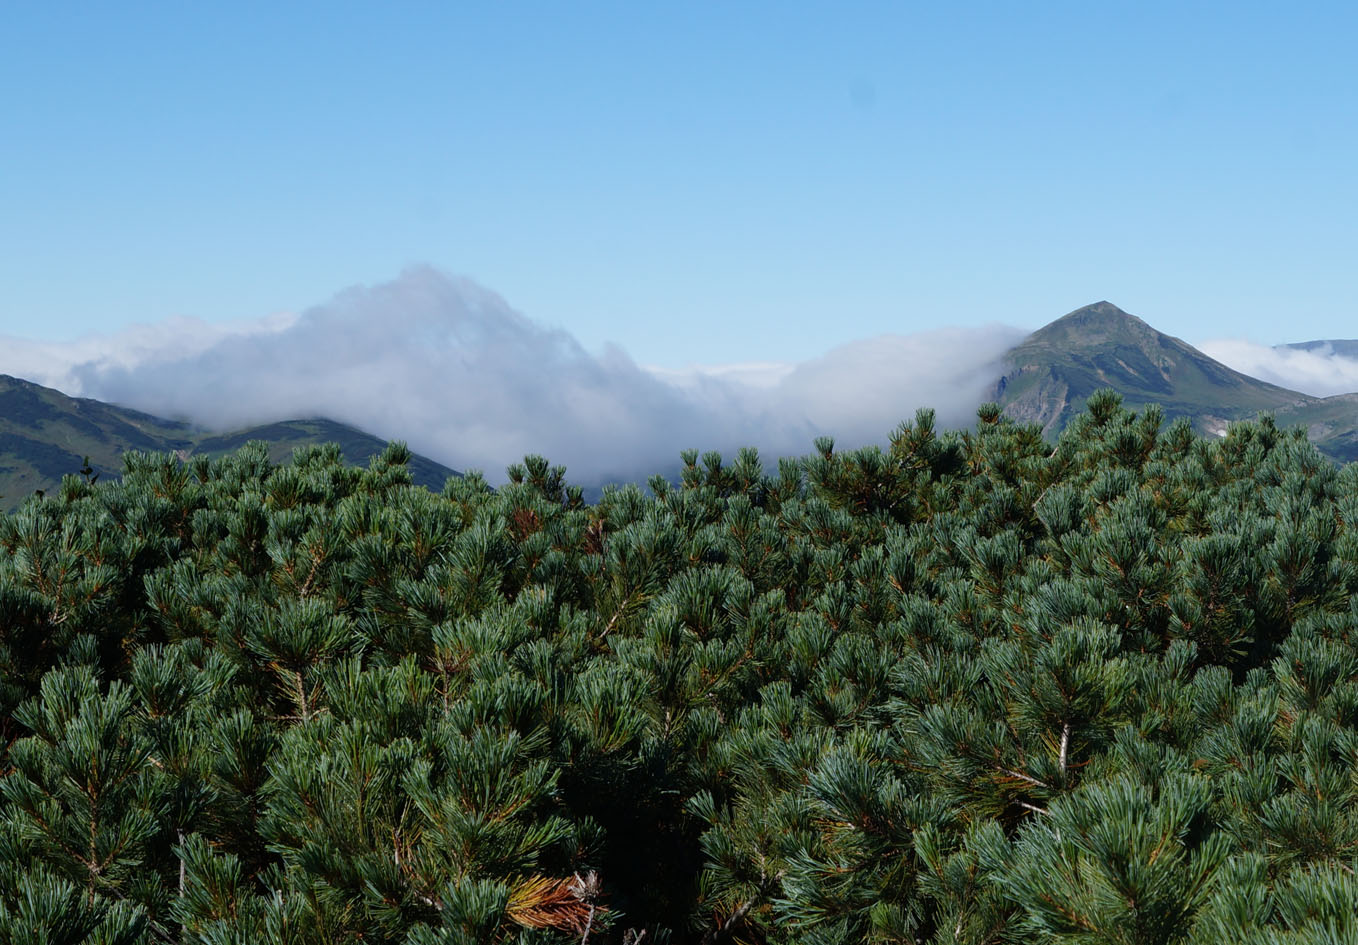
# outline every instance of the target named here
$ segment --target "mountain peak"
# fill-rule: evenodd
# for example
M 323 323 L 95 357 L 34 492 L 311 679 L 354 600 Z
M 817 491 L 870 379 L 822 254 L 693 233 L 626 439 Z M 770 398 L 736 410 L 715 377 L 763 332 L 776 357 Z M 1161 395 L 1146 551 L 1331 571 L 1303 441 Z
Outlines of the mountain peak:
M 1053 344 L 1065 347 L 1086 348 L 1104 345 L 1111 342 L 1136 344 L 1157 343 L 1163 336 L 1144 321 L 1105 300 L 1086 305 L 1063 316 L 1034 333 L 1024 344 Z
M 1090 317 L 1094 316 L 1107 317 L 1119 317 L 1136 318 L 1107 300 L 1102 300 L 1084 306 L 1067 314 L 1064 318 L 1073 318 L 1079 316 Z
M 1192 417 L 1201 432 L 1215 434 L 1224 428 L 1227 420 L 1250 416 L 1261 410 L 1275 410 L 1313 400 L 1304 395 L 1262 382 L 1226 367 L 1177 338 L 1159 332 L 1143 320 L 1104 300 L 1077 309 L 1036 331 L 1007 355 L 1009 370 L 998 384 L 996 393 L 1007 414 L 1020 420 L 1040 423 L 1048 433 L 1058 431 L 1096 389 L 1111 388 L 1122 394 L 1130 407 L 1158 402 L 1170 418 L 1178 416 Z

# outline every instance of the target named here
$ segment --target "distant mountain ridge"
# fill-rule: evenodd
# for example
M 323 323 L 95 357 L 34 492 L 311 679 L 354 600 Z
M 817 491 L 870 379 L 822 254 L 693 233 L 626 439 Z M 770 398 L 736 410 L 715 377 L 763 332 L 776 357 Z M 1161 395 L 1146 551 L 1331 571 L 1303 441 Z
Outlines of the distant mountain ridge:
M 1322 339 L 1276 346 L 1282 348 L 1312 352 L 1323 352 L 1351 359 L 1358 359 L 1358 340 L 1352 339 Z
M 0 375 L 0 508 L 12 509 L 36 491 L 55 488 L 63 475 L 77 473 L 88 456 L 92 470 L 106 477 L 121 472 L 121 454 L 130 450 L 179 452 L 184 455 L 220 455 L 234 450 L 252 440 L 268 442 L 273 461 L 284 461 L 300 446 L 336 442 L 348 463 L 363 464 L 386 447 L 388 441 L 329 419 L 300 419 L 273 423 L 222 434 L 198 430 L 188 424 L 86 398 L 73 398 L 53 389 L 7 375 Z M 455 471 L 418 454 L 408 464 L 414 481 L 438 491 Z
M 1011 419 L 1039 424 L 1046 435 L 1055 436 L 1082 409 L 1089 396 L 1101 388 L 1113 388 L 1133 410 L 1158 403 L 1168 418 L 1188 417 L 1195 430 L 1204 436 L 1224 436 L 1229 423 L 1271 413 L 1282 426 L 1302 425 L 1320 450 L 1342 462 L 1358 460 L 1358 392 L 1321 398 L 1271 384 L 1232 369 L 1109 302 L 1101 301 L 1075 310 L 1033 333 L 1004 356 L 1003 373 L 991 394 Z M 52 489 L 64 475 L 78 472 L 87 456 L 94 471 L 106 477 L 121 472 L 120 455 L 130 449 L 214 456 L 233 451 L 252 439 L 268 442 L 273 461 L 284 461 L 299 446 L 335 442 L 350 463 L 363 464 L 387 445 L 384 439 L 327 419 L 288 420 L 226 433 L 205 432 L 191 425 L 91 399 L 78 398 L 17 378 L 0 374 L 0 509 L 15 507 L 36 490 Z M 458 472 L 417 454 L 409 465 L 415 482 L 436 490 Z M 1317 340 L 1279 347 L 1358 358 L 1358 340 Z
M 1358 460 L 1358 393 L 1321 398 L 1271 384 L 1232 369 L 1177 338 L 1169 336 L 1109 302 L 1101 301 L 1075 310 L 1032 334 L 1004 357 L 1004 372 L 993 393 L 1007 415 L 1019 421 L 1039 423 L 1049 436 L 1058 432 L 1082 409 L 1089 395 L 1102 388 L 1116 389 L 1130 408 L 1139 409 L 1151 403 L 1160 405 L 1168 419 L 1186 417 L 1200 435 L 1223 436 L 1229 423 L 1271 413 L 1282 426 L 1303 425 L 1320 450 L 1341 461 Z M 1328 344 L 1335 353 L 1358 352 L 1358 341 L 1303 342 L 1293 347 L 1314 351 Z

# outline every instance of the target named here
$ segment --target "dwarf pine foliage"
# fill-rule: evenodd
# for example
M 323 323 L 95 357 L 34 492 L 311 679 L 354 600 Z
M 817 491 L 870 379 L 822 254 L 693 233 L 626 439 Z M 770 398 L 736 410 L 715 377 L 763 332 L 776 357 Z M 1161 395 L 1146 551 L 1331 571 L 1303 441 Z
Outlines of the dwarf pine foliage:
M 77 475 L 0 521 L 0 943 L 546 945 L 837 945 L 841 943 L 1295 944 L 1358 942 L 1358 466 L 1335 468 L 1295 432 L 1261 419 L 1210 442 L 1102 391 L 1055 445 L 984 406 L 973 429 L 940 434 L 927 410 L 892 433 L 889 447 L 843 452 L 823 438 L 809 456 L 767 469 L 750 449 L 733 458 L 685 451 L 679 481 L 608 489 L 593 506 L 544 458 L 527 457 L 496 490 L 475 474 L 450 480 L 441 495 L 410 485 L 405 448 L 394 444 L 365 470 L 346 466 L 336 448 L 310 448 L 275 466 L 259 444 L 218 460 L 129 453 L 121 479 L 94 483 Z

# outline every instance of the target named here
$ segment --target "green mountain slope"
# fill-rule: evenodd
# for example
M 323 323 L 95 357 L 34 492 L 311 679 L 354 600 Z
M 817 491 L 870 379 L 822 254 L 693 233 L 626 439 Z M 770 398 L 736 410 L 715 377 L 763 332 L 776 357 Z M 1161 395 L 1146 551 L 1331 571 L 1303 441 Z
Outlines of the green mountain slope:
M 1251 418 L 1262 412 L 1302 411 L 1321 405 L 1322 400 L 1258 380 L 1226 367 L 1179 339 L 1161 333 L 1140 319 L 1105 301 L 1078 309 L 1034 333 L 1006 356 L 1007 370 L 996 386 L 996 397 L 1007 415 L 1022 421 L 1040 423 L 1048 434 L 1058 432 L 1082 408 L 1088 396 L 1100 388 L 1114 388 L 1131 408 L 1158 403 L 1169 418 L 1187 417 L 1202 435 L 1219 434 L 1230 420 Z
M 1187 417 L 1200 435 L 1222 435 L 1229 423 L 1270 412 L 1281 427 L 1302 426 L 1319 449 L 1340 462 L 1358 461 L 1358 393 L 1319 398 L 1270 384 L 1231 369 L 1180 340 L 1160 332 L 1138 318 L 1105 301 L 1078 309 L 1032 334 L 1006 356 L 1006 372 L 996 385 L 995 396 L 1007 415 L 1022 421 L 1039 423 L 1050 436 L 1060 431 L 1083 407 L 1088 396 L 1100 388 L 1114 388 L 1134 410 L 1152 403 L 1159 404 L 1169 419 Z M 1284 346 L 1312 351 L 1325 347 L 1342 356 L 1358 356 L 1358 340 L 1322 340 Z
M 283 461 L 298 447 L 335 441 L 349 463 L 364 464 L 387 445 L 383 439 L 326 419 L 284 421 L 224 434 L 207 433 L 182 422 L 172 421 L 90 399 L 70 397 L 58 391 L 5 375 L 0 375 L 0 508 L 12 509 L 36 490 L 52 489 L 64 475 L 79 472 L 87 455 L 92 469 L 104 477 L 121 472 L 121 454 L 129 450 L 177 451 L 186 456 L 193 454 L 221 455 L 233 451 L 251 439 L 269 442 L 272 460 Z M 408 465 L 415 482 L 438 491 L 455 471 L 417 454 Z
M 1311 403 L 1282 408 L 1275 412 L 1275 420 L 1282 426 L 1302 426 L 1306 428 L 1308 437 L 1326 454 L 1342 462 L 1358 461 L 1358 392 L 1331 396 Z

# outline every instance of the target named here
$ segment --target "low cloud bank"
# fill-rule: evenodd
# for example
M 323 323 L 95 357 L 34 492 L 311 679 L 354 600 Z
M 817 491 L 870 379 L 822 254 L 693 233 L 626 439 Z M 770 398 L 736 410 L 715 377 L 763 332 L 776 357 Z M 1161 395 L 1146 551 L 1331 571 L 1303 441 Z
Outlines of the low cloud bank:
M 567 332 L 539 325 L 513 310 L 502 298 L 470 281 L 420 266 L 383 285 L 351 289 L 303 313 L 223 326 L 185 318 L 59 345 L 0 338 L 0 371 L 62 390 L 221 430 L 299 417 L 329 417 L 386 438 L 406 440 L 413 449 L 457 469 L 484 469 L 493 481 L 528 452 L 567 465 L 571 480 L 584 484 L 637 479 L 676 467 L 679 450 L 690 447 L 732 454 L 740 446 L 755 445 L 766 458 L 807 453 L 815 436 L 830 434 L 845 448 L 878 441 L 919 406 L 934 407 L 942 426 L 968 425 L 1000 372 L 999 358 L 1025 334 L 1014 328 L 954 329 L 857 341 L 800 364 L 753 363 L 666 371 L 643 368 L 615 345 L 591 354 Z
M 1199 349 L 1211 357 L 1242 373 L 1293 390 L 1319 397 L 1358 391 L 1358 359 L 1338 354 L 1328 345 L 1308 350 L 1283 346 L 1273 347 L 1248 341 L 1227 339 L 1210 341 L 1198 345 Z

